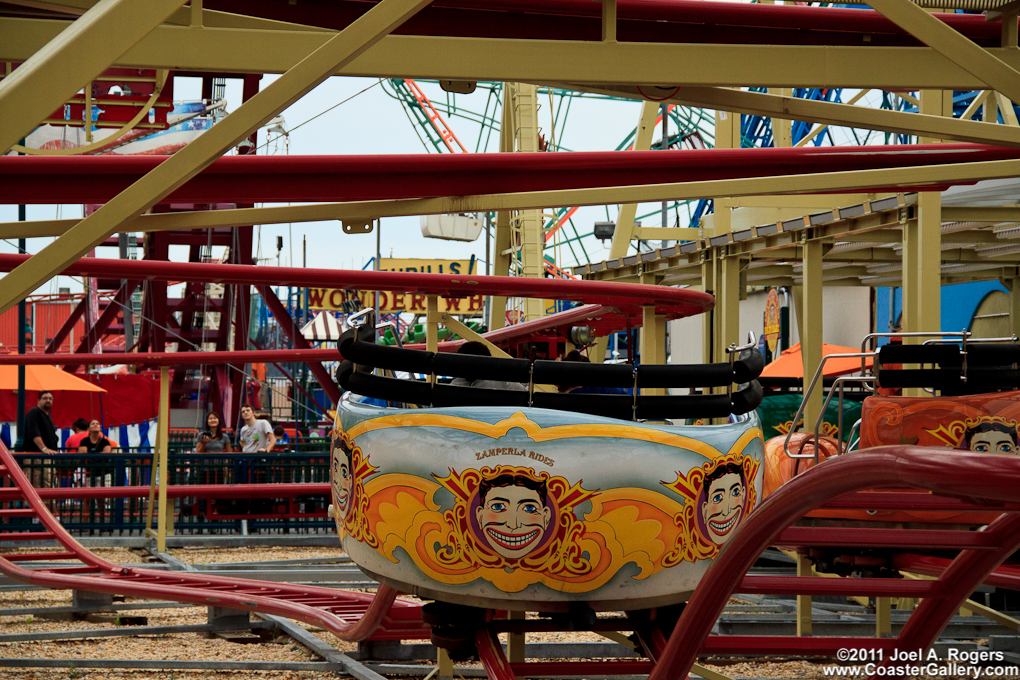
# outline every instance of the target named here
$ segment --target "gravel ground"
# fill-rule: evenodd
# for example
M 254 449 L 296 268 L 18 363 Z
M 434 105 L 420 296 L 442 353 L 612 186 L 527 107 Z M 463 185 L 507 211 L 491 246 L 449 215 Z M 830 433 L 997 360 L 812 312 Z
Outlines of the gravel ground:
M 143 659 L 172 659 L 240 661 L 310 662 L 322 660 L 288 637 L 257 644 L 240 644 L 196 632 L 156 636 L 120 636 L 115 638 L 17 643 L 0 643 L 0 658 Z M 1 668 L 0 680 L 203 680 L 320 680 L 333 675 L 314 671 L 200 671 L 73 669 L 33 669 Z M 338 547 L 282 548 L 189 548 L 172 550 L 173 557 L 189 564 L 217 563 L 335 557 L 343 554 Z M 730 662 L 714 659 L 707 667 L 732 678 L 772 678 L 826 680 L 822 664 L 800 660 L 773 662 Z M 115 623 L 77 620 L 70 621 L 27 615 L 0 616 L 0 634 L 78 630 L 103 630 L 117 627 Z M 46 591 L 0 592 L 0 609 L 66 606 L 71 605 L 71 591 Z M 192 625 L 206 623 L 206 614 L 203 608 L 192 607 L 129 611 L 125 614 L 148 617 L 147 626 Z M 605 638 L 594 632 L 529 634 L 528 642 L 605 642 Z M 119 549 L 95 549 L 96 554 L 113 562 L 138 564 L 146 561 L 143 552 Z M 305 626 L 329 644 L 343 651 L 354 651 L 358 645 L 341 641 L 325 631 Z M 730 604 L 753 604 L 734 598 Z

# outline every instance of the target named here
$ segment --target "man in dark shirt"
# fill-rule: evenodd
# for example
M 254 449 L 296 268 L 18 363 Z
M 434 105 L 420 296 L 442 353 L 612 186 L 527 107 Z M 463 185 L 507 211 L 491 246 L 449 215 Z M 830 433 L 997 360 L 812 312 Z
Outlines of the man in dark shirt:
M 58 441 L 56 431 L 50 415 L 53 402 L 53 394 L 48 391 L 41 391 L 38 396 L 38 405 L 26 414 L 25 419 L 24 451 L 51 454 L 57 453 Z M 54 470 L 50 461 L 43 459 L 32 459 L 30 463 L 31 469 L 29 477 L 32 484 L 35 488 L 51 487 L 54 476 Z
M 50 416 L 54 396 L 48 391 L 39 392 L 37 406 L 28 411 L 25 417 L 24 451 L 29 452 L 38 452 L 50 454 L 57 452 L 58 442 L 56 431 Z

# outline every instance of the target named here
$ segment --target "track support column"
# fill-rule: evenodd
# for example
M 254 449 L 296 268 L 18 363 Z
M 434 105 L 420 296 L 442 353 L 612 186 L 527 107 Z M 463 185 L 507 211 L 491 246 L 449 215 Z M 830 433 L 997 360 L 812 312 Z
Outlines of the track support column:
M 1011 333 L 1020 337 L 1020 278 L 1014 278 L 1010 280 L 1010 315 Z
M 823 278 L 823 243 L 815 238 L 803 241 L 802 248 L 803 271 L 802 300 L 798 316 L 798 326 L 800 337 L 803 366 L 803 383 L 805 392 L 804 431 L 813 431 L 814 425 L 821 411 L 823 392 L 820 383 L 811 395 L 807 395 L 807 388 L 821 363 L 823 354 Z
M 722 361 L 725 354 L 725 349 L 732 344 L 741 344 L 740 330 L 739 326 L 740 320 L 739 310 L 741 295 L 740 275 L 741 261 L 735 256 L 722 256 L 720 260 L 720 273 L 721 289 L 717 297 L 717 308 L 720 312 L 721 322 L 721 331 L 717 354 L 718 360 Z
M 609 260 L 627 256 L 635 227 L 634 221 L 636 214 L 637 204 L 621 204 L 610 248 Z M 659 102 L 645 101 L 642 107 L 635 135 L 633 150 L 645 151 L 650 149 L 651 142 L 654 131 L 657 113 L 659 109 Z
M 715 321 L 718 309 L 714 308 L 702 315 L 702 363 L 713 363 L 715 359 L 715 340 L 716 334 Z M 717 291 L 715 284 L 715 275 L 716 263 L 711 251 L 708 251 L 701 263 L 702 281 L 701 285 L 702 291 L 714 295 Z
M 918 215 L 916 226 L 917 270 L 911 283 L 915 285 L 917 292 L 915 297 L 917 308 L 915 319 L 919 331 L 941 331 L 941 192 L 919 192 L 918 197 Z M 952 91 L 921 91 L 920 96 L 920 113 L 945 117 L 953 117 Z M 934 143 L 943 141 L 939 139 L 922 137 L 920 143 Z
M 439 326 L 442 316 L 439 311 L 439 300 L 437 295 L 426 295 L 426 350 L 432 352 L 438 351 L 438 336 Z
M 641 364 L 666 364 L 665 346 L 666 326 L 666 316 L 659 314 L 655 314 L 655 306 L 645 306 L 642 310 L 642 327 L 640 333 Z M 642 389 L 642 395 L 655 395 L 662 396 L 668 393 L 665 388 Z
M 797 623 L 796 628 L 797 636 L 812 636 L 812 599 L 810 595 L 797 595 L 796 600 L 796 615 Z M 807 555 L 798 552 L 796 555 L 796 572 L 798 577 L 811 577 L 813 574 L 812 565 Z
M 518 275 L 533 278 L 542 278 L 544 274 L 543 250 L 544 246 L 544 235 L 541 209 L 520 210 L 511 216 L 511 258 L 515 252 L 519 260 Z M 516 150 L 520 152 L 539 152 L 537 85 L 517 83 L 510 85 L 508 90 L 512 95 L 509 102 L 512 109 Z M 526 298 L 521 302 L 524 317 L 517 322 L 542 318 L 545 314 L 544 300 L 535 298 Z
M 731 148 L 740 149 L 742 144 L 741 114 L 724 111 L 716 111 L 716 120 L 715 149 Z M 732 199 L 724 197 L 715 197 L 714 202 L 714 228 L 712 234 L 717 235 L 728 233 L 732 230 L 731 225 L 731 219 Z
M 875 597 L 876 613 L 876 637 L 886 637 L 890 636 L 892 632 L 891 619 L 892 599 L 888 597 Z
M 146 536 L 157 539 L 157 552 L 166 553 L 166 537 L 170 523 L 166 518 L 173 513 L 173 508 L 168 506 L 167 489 L 168 481 L 169 397 L 170 385 L 169 366 L 162 366 L 160 374 L 160 388 L 156 445 L 152 461 L 145 533 Z M 153 515 L 156 514 L 157 530 L 152 530 Z
M 526 659 L 525 647 L 526 643 L 526 635 L 523 633 L 516 633 L 512 632 L 507 635 L 507 656 L 510 663 L 524 663 Z M 526 613 L 522 611 L 508 611 L 508 620 L 524 620 L 526 617 Z

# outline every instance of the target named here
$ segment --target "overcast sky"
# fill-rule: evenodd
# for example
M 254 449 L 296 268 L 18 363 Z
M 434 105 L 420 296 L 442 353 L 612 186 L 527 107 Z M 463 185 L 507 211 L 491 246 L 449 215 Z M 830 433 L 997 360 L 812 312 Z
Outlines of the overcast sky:
M 265 129 L 259 133 L 259 153 L 288 154 L 394 154 L 435 152 L 431 145 L 427 149 L 400 103 L 384 91 L 384 87 L 370 78 L 330 78 L 283 113 L 286 129 L 290 131 L 289 146 L 280 141 L 268 143 Z M 276 264 L 278 235 L 285 237 L 280 264 L 302 266 L 302 242 L 307 239 L 307 267 L 361 269 L 375 253 L 376 235 L 343 235 L 338 222 L 257 226 L 257 255 L 263 263 Z M 561 110 L 555 133 L 558 144 L 566 149 L 584 151 L 613 150 L 634 130 L 640 110 L 639 102 L 574 99 L 565 118 L 558 99 L 550 105 L 547 95 L 540 95 L 539 123 L 547 139 L 552 125 L 550 111 Z M 423 238 L 417 216 L 382 220 L 381 241 L 383 257 L 468 259 L 473 253 L 480 261 L 485 259 L 484 237 L 471 244 Z M 449 126 L 471 152 L 479 145 L 480 125 L 457 116 L 449 117 Z M 82 216 L 80 206 L 28 206 L 28 220 Z M 608 219 L 605 206 L 579 209 L 573 219 L 579 233 L 591 233 L 593 222 Z M 176 100 L 197 100 L 201 95 L 199 78 L 176 78 L 174 96 Z M 480 89 L 473 96 L 456 95 L 457 107 L 479 115 L 485 110 L 487 94 Z M 599 261 L 608 257 L 608 246 L 589 237 L 584 244 L 590 261 Z M 57 292 L 60 286 L 80 290 L 79 282 L 60 276 L 39 289 L 38 293 Z M 228 111 L 241 105 L 240 80 L 227 80 Z M 638 214 L 651 213 L 642 222 L 647 226 L 661 226 L 658 204 L 640 206 Z M 558 262 L 568 267 L 585 258 L 577 248 L 573 254 L 565 246 L 556 254 Z M 422 83 L 426 95 L 437 101 L 446 101 L 447 94 L 433 83 Z M 0 206 L 0 222 L 17 220 L 16 206 Z M 29 253 L 37 252 L 52 239 L 28 239 Z M 498 135 L 487 135 L 488 149 L 481 143 L 482 150 L 497 151 Z M 171 250 L 171 260 L 186 260 L 186 248 Z M 100 248 L 98 257 L 117 257 L 114 249 Z M 14 245 L 0 242 L 0 252 L 16 252 Z M 837 131 L 837 144 L 849 141 L 847 133 Z M 616 220 L 616 205 L 608 208 L 608 218 Z M 265 88 L 276 76 L 266 76 L 261 85 Z
M 259 153 L 292 154 L 398 154 L 435 152 L 431 145 L 426 149 L 401 104 L 372 79 L 331 77 L 283 113 L 286 129 L 291 130 L 288 147 L 282 141 L 268 144 L 265 130 L 259 132 Z M 269 264 L 276 264 L 278 234 L 285 238 L 280 264 L 302 266 L 302 241 L 307 238 L 307 267 L 360 269 L 375 255 L 376 235 L 344 235 L 335 222 L 256 226 L 259 239 L 256 255 Z M 574 101 L 565 122 L 556 127 L 558 144 L 572 150 L 612 150 L 634 129 L 640 109 L 639 103 L 611 101 Z M 480 261 L 485 259 L 485 238 L 469 243 L 423 238 L 418 217 L 383 218 L 381 240 L 383 257 L 468 259 L 473 253 Z M 28 220 L 82 217 L 82 206 L 27 206 Z M 481 126 L 457 116 L 447 122 L 469 151 L 475 151 Z M 196 100 L 201 97 L 200 79 L 176 78 L 174 100 Z M 591 232 L 593 221 L 606 219 L 606 208 L 586 208 L 575 213 L 574 220 L 579 232 Z M 479 114 L 485 109 L 485 95 L 480 91 L 471 96 L 457 95 L 457 106 Z M 40 288 L 36 293 L 56 293 L 61 286 L 80 291 L 80 283 L 67 277 L 59 277 Z M 241 104 L 240 80 L 228 80 L 226 96 L 231 111 Z M 543 134 L 548 138 L 551 125 L 549 100 L 541 96 L 539 116 Z M 590 238 L 584 243 L 590 258 L 603 260 L 609 251 Z M 424 83 L 422 87 L 428 97 L 445 101 L 446 94 L 436 84 Z M 0 222 L 17 220 L 17 206 L 0 206 Z M 53 239 L 37 238 L 28 239 L 28 252 L 36 253 Z M 186 260 L 186 251 L 183 247 L 171 252 L 171 260 Z M 115 249 L 99 248 L 98 257 L 117 257 Z M 575 261 L 566 247 L 560 259 L 570 266 Z M 0 252 L 17 252 L 14 244 L 0 242 Z M 491 135 L 488 151 L 497 151 L 498 135 Z M 659 225 L 658 215 L 645 221 L 645 225 Z M 261 83 L 264 88 L 276 77 L 267 75 Z M 355 94 L 352 100 L 328 110 Z M 609 209 L 615 219 L 616 206 Z

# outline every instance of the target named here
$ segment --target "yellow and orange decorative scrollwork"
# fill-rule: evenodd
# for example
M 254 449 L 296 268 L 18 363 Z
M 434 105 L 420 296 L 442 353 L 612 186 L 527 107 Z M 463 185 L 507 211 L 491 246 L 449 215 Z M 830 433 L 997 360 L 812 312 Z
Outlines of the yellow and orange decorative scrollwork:
M 672 516 L 682 510 L 681 504 L 658 493 L 643 489 L 625 488 L 603 491 L 584 489 L 582 480 L 572 484 L 567 479 L 525 467 L 503 465 L 456 471 L 434 481 L 403 474 L 382 475 L 367 482 L 366 489 L 372 499 L 370 529 L 383 540 L 379 552 L 395 563 L 406 554 L 429 577 L 447 584 L 467 583 L 481 577 L 507 592 L 518 592 L 538 582 L 565 592 L 589 592 L 607 583 L 625 563 L 635 563 L 640 571 L 636 578 L 645 578 L 662 569 L 662 557 L 668 546 L 676 542 L 678 530 Z M 518 534 L 521 547 L 514 551 L 513 537 L 500 549 L 485 533 L 484 506 L 495 494 L 498 499 L 535 504 L 537 513 L 548 510 L 548 524 L 536 520 L 541 535 L 530 541 L 526 530 Z M 484 487 L 508 478 L 544 488 L 545 502 L 520 490 L 516 495 L 489 490 L 484 500 L 481 493 Z M 435 496 L 446 493 L 453 494 L 453 507 L 443 513 Z M 590 510 L 580 519 L 577 513 L 590 503 Z
M 682 510 L 673 517 L 678 529 L 677 540 L 672 549 L 663 559 L 663 567 L 671 567 L 686 561 L 692 562 L 715 557 L 721 548 L 734 534 L 740 523 L 756 507 L 757 499 L 754 483 L 760 463 L 752 457 L 733 452 L 721 458 L 707 462 L 689 471 L 687 475 L 678 472 L 676 481 L 661 483 L 686 499 Z
M 365 490 L 365 481 L 378 470 L 371 464 L 363 452 L 343 430 L 337 428 L 334 433 L 331 467 L 332 497 L 334 508 L 337 514 L 337 525 L 341 540 L 346 534 L 374 548 L 379 546 L 378 538 L 371 531 L 368 519 L 368 512 L 370 505 L 370 498 Z
M 947 424 L 941 424 L 936 428 L 925 428 L 924 431 L 941 443 L 947 446 L 984 452 L 1017 453 L 1018 421 L 998 416 L 985 416 L 952 421 Z M 1000 446 L 989 449 L 993 439 Z

